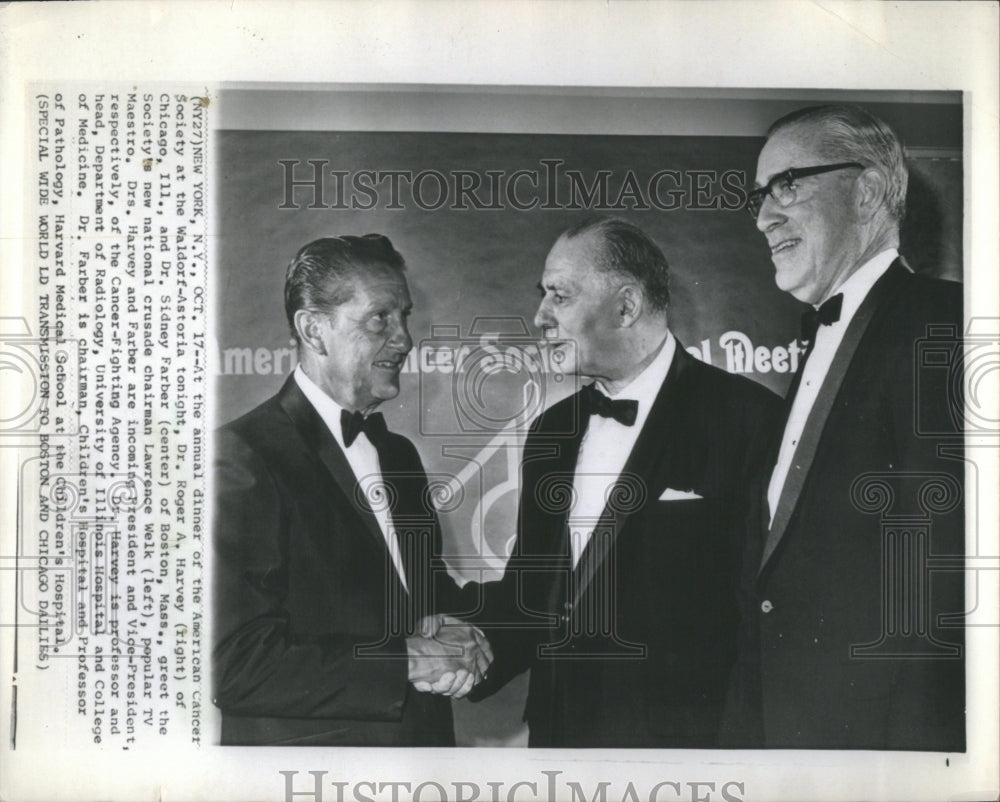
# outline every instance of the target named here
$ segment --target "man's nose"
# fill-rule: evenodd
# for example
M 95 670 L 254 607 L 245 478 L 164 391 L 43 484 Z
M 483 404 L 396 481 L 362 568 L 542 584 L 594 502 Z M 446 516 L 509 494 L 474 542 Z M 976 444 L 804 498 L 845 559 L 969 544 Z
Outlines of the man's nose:
M 756 220 L 756 226 L 762 233 L 766 232 L 785 218 L 781 212 L 781 208 L 769 193 L 764 198 L 759 210 Z
M 396 323 L 395 328 L 389 342 L 392 347 L 402 352 L 407 353 L 411 350 L 413 343 L 411 336 L 410 336 L 405 318 L 400 318 Z
M 543 329 L 546 327 L 555 325 L 555 321 L 551 313 L 547 299 L 543 298 L 535 314 L 533 322 L 536 328 Z

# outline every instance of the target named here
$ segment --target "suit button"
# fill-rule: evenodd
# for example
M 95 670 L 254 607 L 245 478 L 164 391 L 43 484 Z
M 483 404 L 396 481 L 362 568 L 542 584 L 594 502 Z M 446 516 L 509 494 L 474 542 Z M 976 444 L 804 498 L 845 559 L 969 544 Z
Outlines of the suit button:
M 560 619 L 561 623 L 568 623 L 570 619 L 568 615 L 564 614 L 560 616 Z
M 773 603 L 769 600 L 765 600 L 761 603 L 760 608 L 763 613 L 769 613 L 773 608 Z

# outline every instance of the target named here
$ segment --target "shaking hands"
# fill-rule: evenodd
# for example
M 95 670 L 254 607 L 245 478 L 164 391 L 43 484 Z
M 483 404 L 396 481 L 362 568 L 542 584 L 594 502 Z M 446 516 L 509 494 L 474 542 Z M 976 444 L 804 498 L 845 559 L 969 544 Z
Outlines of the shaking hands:
M 478 629 L 451 616 L 436 615 L 426 617 L 421 621 L 420 634 L 407 638 L 409 680 L 417 690 L 459 698 L 463 697 L 484 677 L 493 657 L 489 643 Z

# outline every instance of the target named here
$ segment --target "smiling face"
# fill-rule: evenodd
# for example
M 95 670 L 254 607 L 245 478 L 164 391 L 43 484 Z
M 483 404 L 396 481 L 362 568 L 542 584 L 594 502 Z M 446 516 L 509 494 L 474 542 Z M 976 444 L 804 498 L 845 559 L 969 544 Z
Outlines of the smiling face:
M 803 302 L 817 304 L 823 300 L 858 267 L 864 249 L 862 227 L 858 218 L 856 186 L 859 171 L 850 169 L 801 178 L 795 181 L 796 201 L 784 209 L 770 196 L 765 198 L 757 220 L 757 228 L 766 236 L 775 268 L 777 286 Z M 816 166 L 842 160 L 823 155 L 819 132 L 807 126 L 793 126 L 779 130 L 768 139 L 758 159 L 756 186 L 764 186 L 774 176 L 791 168 Z
M 322 343 L 322 353 L 316 353 L 315 368 L 309 376 L 344 409 L 368 412 L 380 403 L 395 397 L 399 394 L 399 373 L 406 356 L 413 345 L 407 327 L 407 321 L 412 305 L 406 281 L 401 272 L 388 268 L 376 267 L 351 279 L 354 290 L 350 299 L 329 312 L 319 314 L 318 336 Z
M 561 372 L 606 379 L 615 377 L 621 367 L 618 351 L 618 326 L 615 301 L 617 288 L 606 273 L 599 271 L 594 265 L 594 249 L 588 234 L 570 238 L 560 238 L 549 253 L 539 287 L 543 295 L 533 323 L 541 329 L 548 344 L 553 349 L 552 360 Z

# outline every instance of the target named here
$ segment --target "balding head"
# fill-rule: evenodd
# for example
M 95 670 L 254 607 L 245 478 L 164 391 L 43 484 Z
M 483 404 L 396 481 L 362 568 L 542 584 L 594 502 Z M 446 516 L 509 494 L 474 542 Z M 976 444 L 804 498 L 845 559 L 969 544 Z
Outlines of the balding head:
M 662 251 L 648 235 L 636 226 L 619 218 L 598 218 L 587 220 L 565 231 L 560 237 L 560 241 L 576 240 L 584 244 L 591 256 L 593 265 L 600 271 L 622 278 L 633 280 L 639 284 L 651 311 L 665 312 L 669 302 L 669 284 L 668 263 Z

